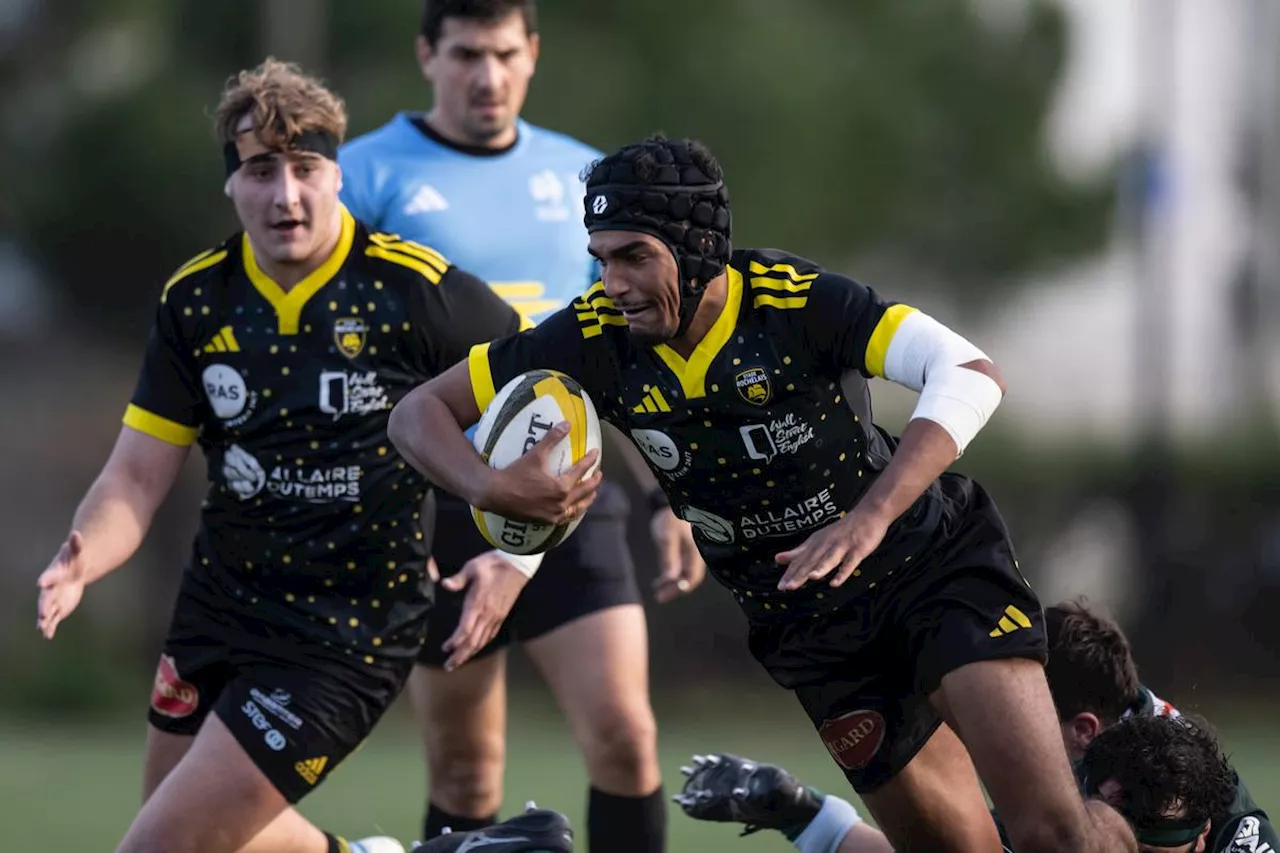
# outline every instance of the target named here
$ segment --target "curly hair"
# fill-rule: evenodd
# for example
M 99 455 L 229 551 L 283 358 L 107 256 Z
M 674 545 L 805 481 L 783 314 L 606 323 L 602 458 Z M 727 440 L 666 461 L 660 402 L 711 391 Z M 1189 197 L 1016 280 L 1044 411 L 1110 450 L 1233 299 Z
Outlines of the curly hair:
M 1221 816 L 1229 809 L 1237 793 L 1238 777 L 1222 750 L 1213 729 L 1202 718 L 1184 717 L 1136 716 L 1128 718 L 1100 732 L 1087 748 L 1083 761 L 1087 793 L 1096 794 L 1100 785 L 1110 779 L 1118 783 L 1121 791 L 1117 809 L 1137 826 L 1152 826 L 1171 818 L 1202 821 Z
M 1046 627 L 1049 648 L 1046 676 L 1059 719 L 1065 721 L 1082 712 L 1095 713 L 1106 726 L 1114 723 L 1139 698 L 1140 684 L 1129 641 L 1115 621 L 1088 608 L 1082 598 L 1046 608 Z
M 517 11 L 522 15 L 527 35 L 534 35 L 537 31 L 536 0 L 425 0 L 421 20 L 420 33 L 432 48 L 436 46 L 442 33 L 444 21 L 450 17 L 476 21 L 486 24 L 500 21 Z
M 266 147 L 278 150 L 286 149 L 299 134 L 309 131 L 327 132 L 341 142 L 345 135 L 348 119 L 344 101 L 317 78 L 304 73 L 298 65 L 269 57 L 255 69 L 241 71 L 228 79 L 215 114 L 215 125 L 219 143 L 235 142 L 237 127 L 247 113 L 251 115 L 255 133 Z

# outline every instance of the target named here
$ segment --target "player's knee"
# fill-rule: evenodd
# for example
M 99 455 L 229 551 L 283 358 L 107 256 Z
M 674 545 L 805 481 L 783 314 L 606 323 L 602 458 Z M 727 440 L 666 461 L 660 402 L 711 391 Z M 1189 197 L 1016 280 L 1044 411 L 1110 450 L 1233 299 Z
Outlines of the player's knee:
M 647 781 L 657 770 L 657 726 L 652 711 L 644 702 L 639 708 L 617 707 L 601 711 L 593 716 L 591 730 L 585 744 L 586 759 L 594 782 L 612 781 L 612 787 L 631 787 L 642 781 Z
M 481 816 L 493 813 L 500 806 L 505 754 L 505 744 L 500 733 L 480 737 L 452 739 L 435 743 L 428 753 L 428 765 L 431 802 L 453 814 Z

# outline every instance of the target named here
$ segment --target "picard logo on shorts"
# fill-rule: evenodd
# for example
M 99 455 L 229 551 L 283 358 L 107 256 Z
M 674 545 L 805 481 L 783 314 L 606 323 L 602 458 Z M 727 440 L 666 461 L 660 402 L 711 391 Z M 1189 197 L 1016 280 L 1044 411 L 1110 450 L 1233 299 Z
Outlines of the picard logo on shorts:
M 770 378 L 764 369 L 759 367 L 753 367 L 738 373 L 735 378 L 735 382 L 738 393 L 746 402 L 759 406 L 767 405 L 772 396 L 772 388 Z
M 878 712 L 867 710 L 857 710 L 823 722 L 817 731 L 834 760 L 845 770 L 857 770 L 866 766 L 876 754 L 883 741 L 886 729 L 883 718 Z
M 296 772 L 310 785 L 314 786 L 324 772 L 328 759 L 326 755 L 321 757 L 303 760 L 296 763 L 295 768 Z
M 151 704 L 152 709 L 160 715 L 173 718 L 182 718 L 190 715 L 197 709 L 199 700 L 198 689 L 192 684 L 180 679 L 173 656 L 162 655 L 155 674 Z
M 334 329 L 334 339 L 337 347 L 347 358 L 355 358 L 364 348 L 367 336 L 367 326 L 364 320 L 358 317 L 346 317 L 335 320 Z

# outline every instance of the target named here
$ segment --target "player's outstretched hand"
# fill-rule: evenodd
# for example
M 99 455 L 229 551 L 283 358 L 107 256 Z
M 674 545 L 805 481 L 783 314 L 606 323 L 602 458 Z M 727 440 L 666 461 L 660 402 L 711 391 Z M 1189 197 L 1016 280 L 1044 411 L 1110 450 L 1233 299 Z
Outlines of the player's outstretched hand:
M 668 507 L 655 511 L 651 521 L 651 532 L 659 560 L 659 575 L 654 584 L 655 598 L 658 603 L 666 603 L 697 588 L 705 578 L 706 566 L 693 538 L 691 524 L 677 517 Z
M 506 468 L 493 472 L 474 505 L 479 508 L 511 519 L 557 525 L 564 524 L 584 514 L 594 499 L 603 476 L 601 471 L 586 476 L 599 457 L 599 449 L 589 450 L 576 464 L 559 476 L 548 473 L 548 457 L 555 445 L 569 435 L 570 425 L 566 422 L 558 424 L 522 456 Z
M 829 584 L 834 587 L 842 585 L 883 540 L 891 522 L 872 512 L 855 509 L 843 518 L 812 534 L 798 547 L 776 555 L 776 561 L 786 569 L 778 584 L 778 589 L 784 591 L 799 589 L 808 581 L 817 581 L 835 572 Z
M 49 566 L 39 577 L 37 583 L 40 590 L 38 601 L 38 618 L 37 627 L 47 639 L 52 639 L 59 623 L 76 609 L 82 597 L 85 585 L 84 576 L 85 572 L 81 556 L 83 549 L 83 539 L 79 531 L 72 531 Z
M 453 592 L 467 591 L 459 623 L 455 631 L 441 648 L 451 656 L 445 662 L 445 671 L 452 671 L 463 664 L 488 644 L 497 633 L 529 578 L 496 551 L 491 551 L 480 555 L 467 562 L 459 572 L 440 582 L 444 587 Z

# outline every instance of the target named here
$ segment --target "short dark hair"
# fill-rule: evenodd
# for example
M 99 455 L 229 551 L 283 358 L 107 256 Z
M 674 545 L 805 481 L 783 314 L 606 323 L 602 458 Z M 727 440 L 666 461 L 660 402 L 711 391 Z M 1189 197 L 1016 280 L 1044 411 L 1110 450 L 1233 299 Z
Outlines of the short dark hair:
M 1112 619 L 1089 609 L 1081 598 L 1046 608 L 1046 627 L 1049 647 L 1046 676 L 1059 719 L 1065 721 L 1082 712 L 1094 713 L 1106 725 L 1114 723 L 1139 697 L 1140 685 L 1129 642 L 1119 625 Z
M 1120 785 L 1120 801 L 1116 807 L 1130 822 L 1140 827 L 1157 825 L 1170 819 L 1201 822 L 1220 817 L 1229 810 L 1237 794 L 1238 776 L 1223 753 L 1215 733 L 1207 722 L 1197 717 L 1132 716 L 1100 732 L 1088 745 L 1083 761 L 1087 795 L 1095 795 L 1102 784 L 1112 779 Z
M 537 32 L 536 0 L 425 0 L 422 15 L 420 33 L 433 48 L 438 43 L 445 19 L 459 18 L 489 23 L 497 22 L 516 12 L 521 13 L 527 33 L 531 35 Z

